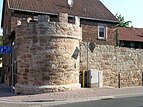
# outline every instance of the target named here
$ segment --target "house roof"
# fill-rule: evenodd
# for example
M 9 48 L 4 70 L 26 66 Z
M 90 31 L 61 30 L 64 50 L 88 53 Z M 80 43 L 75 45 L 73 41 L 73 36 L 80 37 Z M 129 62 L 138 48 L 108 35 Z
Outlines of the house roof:
M 136 41 L 143 42 L 143 28 L 128 28 L 120 27 L 118 28 L 119 30 L 119 37 L 120 35 L 119 39 L 121 40 L 128 41 Z
M 70 9 L 67 2 L 69 0 L 8 0 L 9 5 L 9 9 L 22 11 L 38 13 L 44 13 L 49 14 L 49 13 L 53 14 L 64 13 L 68 13 L 70 15 L 74 16 L 78 16 L 82 18 L 88 18 L 96 20 L 101 20 L 114 22 L 118 22 L 118 21 L 112 13 L 102 4 L 100 0 L 73 0 L 74 2 L 73 7 Z

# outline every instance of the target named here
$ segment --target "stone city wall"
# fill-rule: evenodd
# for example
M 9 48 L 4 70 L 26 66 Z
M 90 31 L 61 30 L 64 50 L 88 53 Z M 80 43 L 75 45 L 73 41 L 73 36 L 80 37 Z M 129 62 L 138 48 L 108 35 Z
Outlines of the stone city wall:
M 142 85 L 142 80 L 143 62 L 143 50 L 139 49 L 136 49 L 122 48 L 106 45 L 96 45 L 94 50 L 92 53 L 88 47 L 88 51 L 87 48 L 88 45 L 89 47 L 89 43 L 81 43 L 81 70 L 97 69 L 103 71 L 103 76 L 104 86 L 117 87 L 125 87 L 138 86 Z
M 75 53 L 79 51 L 79 42 L 82 38 L 82 30 L 80 26 L 80 22 L 79 18 L 75 17 L 75 24 L 69 24 L 68 21 L 68 14 L 61 14 L 63 13 L 59 14 L 59 22 L 49 22 L 48 16 L 38 16 L 38 22 L 33 22 L 27 23 L 25 19 L 21 21 L 21 25 L 17 27 L 16 32 L 15 46 L 17 65 L 17 83 L 15 87 L 16 89 L 16 93 L 40 93 L 45 92 L 62 91 L 68 89 L 80 88 L 81 87 L 79 83 L 79 56 L 78 54 L 74 55 Z

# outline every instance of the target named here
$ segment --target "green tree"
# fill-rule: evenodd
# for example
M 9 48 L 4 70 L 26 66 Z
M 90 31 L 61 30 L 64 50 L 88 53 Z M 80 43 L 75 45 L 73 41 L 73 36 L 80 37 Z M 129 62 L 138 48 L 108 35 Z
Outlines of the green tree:
M 119 21 L 119 26 L 122 27 L 134 27 L 129 25 L 131 24 L 129 23 L 132 23 L 132 21 L 125 21 L 124 16 L 123 17 L 120 13 L 120 15 L 117 14 L 115 15 L 116 17 Z

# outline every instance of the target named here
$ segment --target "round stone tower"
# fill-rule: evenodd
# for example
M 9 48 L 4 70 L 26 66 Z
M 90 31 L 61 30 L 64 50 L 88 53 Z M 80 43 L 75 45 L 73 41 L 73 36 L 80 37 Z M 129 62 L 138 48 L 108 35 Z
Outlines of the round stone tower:
M 24 93 L 29 94 L 36 93 L 51 92 L 68 90 L 73 89 L 80 88 L 81 86 L 79 83 L 79 42 L 82 38 L 82 30 L 80 26 L 80 21 L 78 17 L 75 17 L 75 24 L 68 23 L 68 14 L 60 13 L 58 17 L 59 17 L 59 21 L 57 22 L 49 22 L 49 16 L 45 15 L 40 15 L 38 16 L 38 20 L 37 22 L 33 22 L 27 23 L 26 19 L 21 20 L 21 25 L 17 27 L 16 32 L 15 47 L 14 45 L 16 55 L 17 67 L 17 83 L 15 86 L 15 92 L 18 93 Z

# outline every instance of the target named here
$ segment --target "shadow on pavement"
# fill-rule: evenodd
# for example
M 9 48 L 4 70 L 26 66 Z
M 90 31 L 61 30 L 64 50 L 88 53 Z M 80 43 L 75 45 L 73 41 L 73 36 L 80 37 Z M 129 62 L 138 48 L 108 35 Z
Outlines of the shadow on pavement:
M 13 88 L 5 84 L 2 84 L 1 82 L 0 87 L 0 97 L 5 97 L 12 96 L 16 96 L 16 95 L 13 90 Z

